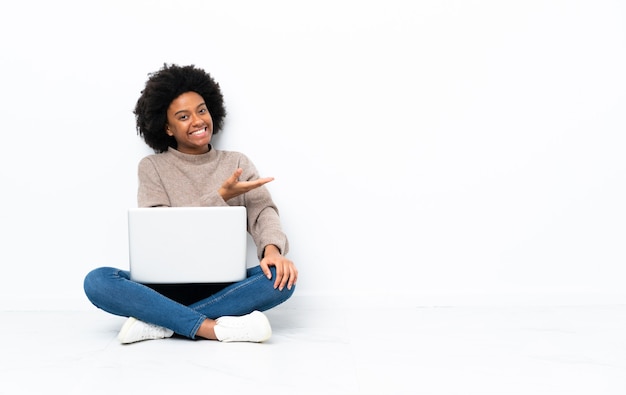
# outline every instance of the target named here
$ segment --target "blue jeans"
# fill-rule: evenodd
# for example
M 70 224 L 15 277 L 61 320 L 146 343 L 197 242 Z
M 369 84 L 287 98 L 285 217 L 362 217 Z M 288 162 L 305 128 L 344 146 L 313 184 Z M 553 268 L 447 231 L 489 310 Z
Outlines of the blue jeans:
M 272 280 L 268 280 L 259 266 L 247 269 L 247 278 L 239 282 L 230 285 L 213 295 L 187 306 L 173 300 L 142 284 L 130 280 L 130 272 L 110 267 L 103 267 L 95 269 L 86 276 L 84 282 L 84 290 L 89 300 L 97 307 L 114 315 L 130 317 L 134 317 L 142 321 L 168 328 L 180 335 L 193 339 L 203 321 L 208 318 L 215 319 L 224 316 L 238 316 L 247 314 L 255 310 L 264 311 L 272 308 L 286 301 L 294 292 L 295 286 L 289 290 L 285 287 L 282 291 L 273 288 L 276 268 L 271 267 Z

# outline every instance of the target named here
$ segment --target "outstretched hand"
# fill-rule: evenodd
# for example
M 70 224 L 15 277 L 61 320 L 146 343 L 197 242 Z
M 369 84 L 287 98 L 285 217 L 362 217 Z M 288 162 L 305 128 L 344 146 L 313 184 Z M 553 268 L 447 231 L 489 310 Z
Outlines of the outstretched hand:
M 275 179 L 272 177 L 261 178 L 251 181 L 239 181 L 239 178 L 244 170 L 239 167 L 222 185 L 218 191 L 222 198 L 226 201 L 263 185 Z

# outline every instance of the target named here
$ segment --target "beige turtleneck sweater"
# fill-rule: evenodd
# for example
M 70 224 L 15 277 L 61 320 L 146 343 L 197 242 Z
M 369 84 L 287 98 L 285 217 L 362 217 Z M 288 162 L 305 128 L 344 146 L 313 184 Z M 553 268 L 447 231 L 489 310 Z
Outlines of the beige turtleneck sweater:
M 244 170 L 239 180 L 246 181 L 260 178 L 256 167 L 244 154 L 231 151 L 220 151 L 213 148 L 206 154 L 196 155 L 185 154 L 171 148 L 167 152 L 145 156 L 139 163 L 138 170 L 139 183 L 138 194 L 138 207 L 166 206 L 170 207 L 229 206 L 246 206 L 248 229 L 257 247 L 257 256 L 261 259 L 266 246 L 270 244 L 276 245 L 284 256 L 288 251 L 288 240 L 281 227 L 278 210 L 273 201 L 267 188 L 262 186 L 225 202 L 217 191 L 238 167 Z

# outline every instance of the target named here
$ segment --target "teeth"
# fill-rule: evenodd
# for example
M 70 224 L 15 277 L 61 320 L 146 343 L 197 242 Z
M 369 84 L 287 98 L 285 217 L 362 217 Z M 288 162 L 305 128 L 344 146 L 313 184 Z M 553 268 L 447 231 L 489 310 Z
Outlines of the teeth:
M 197 131 L 191 133 L 191 134 L 196 135 L 204 133 L 206 128 L 202 128 L 204 129 L 201 129 Z

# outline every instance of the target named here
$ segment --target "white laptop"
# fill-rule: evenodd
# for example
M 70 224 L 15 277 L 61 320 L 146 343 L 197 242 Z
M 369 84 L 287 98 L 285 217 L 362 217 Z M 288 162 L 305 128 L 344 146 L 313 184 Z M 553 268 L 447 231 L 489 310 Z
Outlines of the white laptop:
M 129 260 L 131 279 L 140 283 L 153 284 L 201 283 L 219 283 L 240 281 L 246 277 L 247 238 L 246 223 L 246 208 L 241 206 L 218 207 L 178 207 L 132 208 L 128 210 Z

